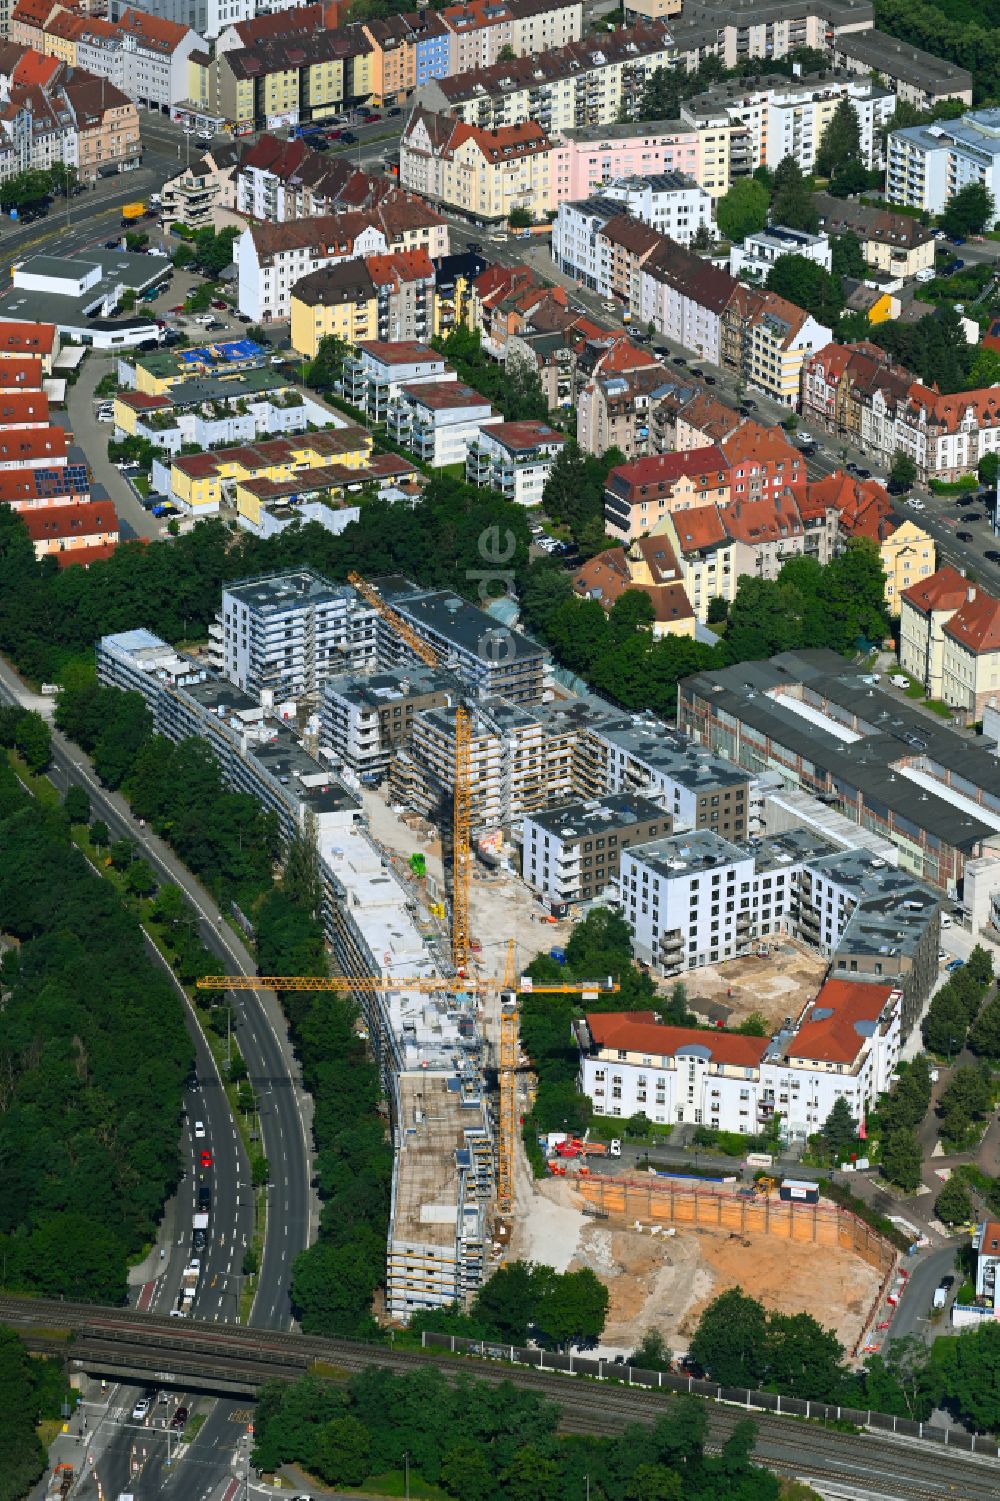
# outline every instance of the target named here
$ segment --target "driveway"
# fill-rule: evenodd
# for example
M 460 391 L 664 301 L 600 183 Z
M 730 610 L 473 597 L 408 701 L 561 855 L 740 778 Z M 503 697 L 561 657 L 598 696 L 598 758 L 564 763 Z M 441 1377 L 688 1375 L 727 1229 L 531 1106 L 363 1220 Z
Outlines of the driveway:
M 145 511 L 126 480 L 107 457 L 107 444 L 113 433 L 113 424 L 98 422 L 95 410 L 95 389 L 104 375 L 117 369 L 117 356 L 91 351 L 83 363 L 78 381 L 67 389 L 67 405 L 64 413 L 56 413 L 57 419 L 63 417 L 86 456 L 93 479 L 116 505 L 122 525 L 123 535 L 149 539 L 163 537 L 166 528 Z

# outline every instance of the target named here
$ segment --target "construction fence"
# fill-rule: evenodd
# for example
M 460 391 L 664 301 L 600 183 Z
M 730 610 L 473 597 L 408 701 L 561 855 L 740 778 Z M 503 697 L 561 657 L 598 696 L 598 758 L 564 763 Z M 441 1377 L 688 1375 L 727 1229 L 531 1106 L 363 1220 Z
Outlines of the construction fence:
M 708 1182 L 700 1184 L 659 1177 L 625 1178 L 596 1175 L 579 1177 L 573 1184 L 583 1199 L 585 1212 L 644 1228 L 667 1224 L 694 1230 L 700 1229 L 747 1238 L 752 1235 L 767 1235 L 823 1247 L 838 1247 L 852 1252 L 886 1277 L 893 1273 L 899 1253 L 884 1237 L 848 1209 L 824 1201 L 816 1204 L 780 1199 L 775 1193 L 763 1196 Z
M 448 1350 L 454 1353 L 532 1367 L 541 1371 L 613 1381 L 634 1389 L 689 1394 L 747 1410 L 827 1422 L 844 1422 L 863 1428 L 924 1441 L 1000 1460 L 1000 1441 L 994 1436 L 973 1434 L 887 1414 L 786 1396 L 771 1392 L 726 1387 L 713 1382 L 664 1371 L 654 1371 L 632 1366 L 621 1366 L 609 1360 L 576 1354 L 475 1341 L 451 1335 L 423 1332 L 423 1348 Z

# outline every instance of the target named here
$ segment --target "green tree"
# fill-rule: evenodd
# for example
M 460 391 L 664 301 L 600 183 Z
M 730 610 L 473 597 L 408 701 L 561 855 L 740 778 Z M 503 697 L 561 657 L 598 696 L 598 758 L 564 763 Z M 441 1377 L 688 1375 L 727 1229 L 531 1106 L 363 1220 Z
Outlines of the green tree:
M 953 1225 L 965 1223 L 973 1218 L 973 1204 L 967 1188 L 961 1179 L 953 1174 L 945 1183 L 935 1202 L 935 1213 L 943 1223 Z
M 966 1007 L 955 988 L 948 984 L 934 996 L 921 1027 L 924 1044 L 933 1053 L 951 1056 L 964 1045 L 969 1019 Z
M 347 1485 L 360 1486 L 370 1473 L 371 1437 L 366 1427 L 350 1414 L 332 1420 L 323 1426 L 316 1438 L 316 1466 L 322 1478 L 331 1486 Z
M 788 1394 L 808 1393 L 810 1397 L 833 1401 L 845 1390 L 845 1370 L 841 1363 L 844 1353 L 835 1333 L 822 1327 L 810 1314 L 785 1315 L 773 1313 L 768 1318 L 767 1341 L 768 1385 Z
M 644 1369 L 666 1371 L 672 1368 L 672 1354 L 661 1331 L 657 1329 L 650 1329 L 642 1338 L 638 1346 L 629 1357 L 628 1363 Z
M 831 177 L 834 172 L 850 163 L 861 162 L 861 138 L 860 125 L 856 109 L 849 99 L 842 99 L 837 105 L 822 135 L 815 157 L 815 172 L 821 176 Z
M 267 1157 L 262 1154 L 258 1153 L 252 1157 L 251 1164 L 252 1183 L 254 1187 L 265 1187 L 270 1181 L 270 1165 Z
M 530 210 L 525 205 L 514 205 L 508 215 L 509 226 L 513 229 L 520 229 L 529 228 L 534 220 Z
M 995 487 L 997 486 L 998 469 L 1000 471 L 1000 453 L 992 451 L 983 455 L 979 462 L 977 471 L 980 482 L 985 485 Z
M 766 1330 L 767 1318 L 763 1305 L 734 1287 L 719 1295 L 704 1309 L 691 1342 L 690 1353 L 695 1360 L 711 1373 L 712 1379 L 724 1385 L 754 1389 L 758 1387 L 767 1370 Z
M 316 355 L 307 367 L 306 382 L 312 389 L 320 391 L 330 391 L 342 381 L 344 363 L 350 353 L 349 345 L 337 335 L 326 335 L 320 341 Z
M 777 260 L 768 275 L 767 288 L 803 308 L 821 322 L 831 327 L 835 325 L 843 310 L 844 300 L 839 280 L 814 261 L 800 255 L 784 255 Z
M 981 944 L 977 943 L 971 952 L 964 967 L 969 977 L 982 987 L 988 984 L 993 980 L 994 975 L 993 962 L 990 952 Z
M 992 195 L 983 183 L 973 182 L 965 186 L 951 197 L 940 219 L 941 226 L 947 234 L 965 237 L 979 233 L 985 228 L 992 226 L 996 218 L 996 208 Z
M 769 202 L 769 195 L 766 186 L 754 178 L 737 178 L 727 192 L 721 196 L 716 205 L 716 219 L 720 232 L 733 243 L 741 243 L 748 235 L 758 233 L 766 225 Z
M 45 1471 L 46 1454 L 35 1427 L 40 1417 L 35 1363 L 13 1331 L 0 1327 L 0 1451 L 3 1455 L 3 1465 L 0 1477 L 0 1497 L 5 1501 L 15 1501 L 29 1493 Z
M 1000 1365 L 1000 1326 L 991 1321 L 984 1321 L 982 1325 L 955 1338 L 935 1341 L 931 1359 L 931 1377 L 936 1383 L 943 1402 L 961 1423 L 978 1432 L 997 1432 L 1000 1428 L 1000 1384 L 995 1377 Z
M 535 1310 L 534 1270 L 529 1263 L 517 1260 L 503 1264 L 478 1291 L 473 1302 L 473 1315 L 484 1323 L 498 1338 L 520 1346 L 526 1343 Z
M 1000 998 L 995 998 L 985 1005 L 968 1032 L 968 1042 L 973 1052 L 982 1057 L 1000 1060 Z
M 858 1124 L 851 1114 L 850 1107 L 842 1096 L 837 1098 L 821 1129 L 820 1134 L 825 1148 L 835 1163 L 844 1160 L 856 1143 Z
M 910 455 L 900 450 L 895 453 L 891 465 L 889 478 L 891 483 L 900 490 L 909 489 L 916 481 L 918 472 L 916 463 Z
M 604 1329 L 609 1299 L 607 1287 L 588 1267 L 573 1272 L 555 1273 L 543 1278 L 541 1296 L 536 1298 L 534 1321 L 539 1330 L 559 1348 L 564 1349 L 571 1343 L 599 1338 Z M 541 1271 L 540 1267 L 535 1274 L 537 1279 Z
M 907 1191 L 913 1191 L 920 1186 L 921 1178 L 922 1156 L 917 1136 L 912 1130 L 898 1129 L 886 1134 L 881 1145 L 880 1171 L 888 1181 Z
M 729 610 L 729 603 L 721 596 L 713 596 L 709 601 L 707 613 L 707 625 L 725 624 L 728 618 Z
M 108 847 L 110 836 L 107 824 L 102 820 L 95 820 L 90 825 L 89 834 L 92 844 L 99 849 Z
M 155 891 L 157 887 L 157 879 L 151 867 L 145 860 L 140 859 L 133 862 L 129 868 L 127 878 L 127 887 L 130 892 L 141 898 L 150 897 Z
M 831 241 L 831 271 L 835 278 L 849 277 L 856 279 L 862 279 L 866 271 L 862 243 L 853 230 L 846 230 Z
M 981 347 L 974 353 L 965 380 L 966 390 L 982 389 L 1000 384 L 1000 356 L 995 349 Z M 994 453 L 987 457 L 997 457 Z
M 14 729 L 14 743 L 24 760 L 29 770 L 36 773 L 43 771 L 48 765 L 51 757 L 51 733 L 48 725 L 41 715 L 33 711 L 26 711 L 17 719 Z
M 818 214 L 807 183 L 797 162 L 792 156 L 785 156 L 773 173 L 770 217 L 772 224 L 815 234 L 818 227 Z
M 659 1464 L 642 1463 L 638 1465 L 629 1480 L 625 1494 L 626 1501 L 680 1501 L 684 1493 L 682 1478 L 677 1472 Z
M 63 802 L 64 808 L 71 824 L 85 824 L 89 822 L 91 810 L 91 804 L 89 795 L 85 789 L 76 784 L 72 784 L 67 788 Z

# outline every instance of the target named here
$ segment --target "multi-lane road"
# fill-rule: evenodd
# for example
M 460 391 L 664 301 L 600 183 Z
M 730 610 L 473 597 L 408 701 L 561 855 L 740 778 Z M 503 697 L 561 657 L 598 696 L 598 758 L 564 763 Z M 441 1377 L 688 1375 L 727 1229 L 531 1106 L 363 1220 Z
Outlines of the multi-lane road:
M 165 1313 L 177 1298 L 183 1269 L 192 1254 L 192 1223 L 199 1188 L 206 1185 L 212 1195 L 210 1229 L 194 1311 L 201 1320 L 233 1323 L 238 1315 L 244 1251 L 252 1233 L 252 1195 L 248 1162 L 209 1048 L 193 1015 L 188 1016 L 196 1051 L 198 1086 L 185 1096 L 186 1117 L 181 1145 L 185 1176 L 165 1216 L 162 1262 L 157 1251 L 145 1285 L 136 1291 L 144 1307 Z M 250 1323 L 281 1330 L 291 1326 L 290 1285 L 292 1263 L 316 1232 L 316 1204 L 311 1182 L 311 1100 L 304 1090 L 283 1017 L 272 994 L 247 991 L 233 997 L 234 1038 L 244 1056 L 258 1101 L 261 1144 L 271 1169 L 265 1242 Z M 133 818 L 125 800 L 103 788 L 84 754 L 54 728 L 50 779 L 61 792 L 75 782 L 90 794 L 93 813 L 107 823 L 113 839 L 131 838 L 161 878 L 182 888 L 197 916 L 202 940 L 228 973 L 254 973 L 254 960 L 209 895 L 153 833 Z M 137 1451 L 146 1469 L 139 1501 L 171 1488 L 180 1499 L 193 1492 L 180 1472 L 159 1474 L 167 1459 L 167 1434 L 157 1425 L 169 1410 L 156 1406 L 141 1431 L 127 1421 L 139 1389 L 122 1387 L 108 1394 L 104 1408 L 91 1414 L 93 1469 L 107 1496 L 127 1489 Z M 180 1470 L 198 1464 L 199 1481 L 228 1474 L 230 1449 L 241 1428 L 233 1424 L 231 1403 L 216 1402 Z M 37 705 L 7 664 L 0 661 L 0 700 Z M 77 1493 L 88 1501 L 98 1492 L 89 1480 Z M 199 1167 L 202 1148 L 212 1153 L 211 1169 Z M 205 1136 L 194 1139 L 195 1121 L 203 1122 Z

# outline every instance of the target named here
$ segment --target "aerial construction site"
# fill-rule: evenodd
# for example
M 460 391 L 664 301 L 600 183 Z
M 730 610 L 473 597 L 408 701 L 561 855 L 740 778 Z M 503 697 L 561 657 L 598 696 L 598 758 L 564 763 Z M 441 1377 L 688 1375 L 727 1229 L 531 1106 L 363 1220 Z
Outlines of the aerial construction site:
M 690 987 L 690 1005 L 704 1025 L 761 1013 L 774 1035 L 739 1038 L 739 1057 L 724 1057 L 725 1030 L 671 1037 L 707 1101 L 728 1090 L 737 1130 L 757 1131 L 796 1089 L 794 1037 L 839 1007 L 876 1018 L 863 1032 L 893 1057 L 903 988 L 880 983 L 811 1011 L 829 962 L 787 916 L 791 882 L 855 881 L 862 902 L 895 902 L 892 921 L 916 926 L 921 909 L 910 884 L 878 851 L 858 850 L 827 810 L 820 830 L 798 829 L 747 843 L 751 809 L 747 774 L 703 752 L 668 727 L 556 689 L 542 649 L 506 625 L 507 651 L 485 652 L 481 643 L 499 629 L 491 616 L 446 591 L 426 591 L 394 578 L 334 585 L 305 569 L 228 586 L 209 652 L 186 657 L 142 629 L 102 639 L 97 656 L 101 681 L 143 693 L 159 732 L 176 741 L 195 733 L 208 741 L 227 780 L 274 811 L 286 836 L 305 833 L 316 842 L 332 977 L 205 977 L 207 985 L 327 988 L 353 994 L 384 1086 L 395 1148 L 383 1317 L 404 1324 L 420 1309 L 467 1301 L 504 1258 L 521 1256 L 563 1267 L 588 1265 L 608 1284 L 611 1300 L 605 1348 L 625 1351 L 653 1324 L 682 1350 L 703 1303 L 734 1282 L 788 1312 L 815 1307 L 815 1286 L 824 1288 L 824 1318 L 851 1347 L 886 1270 L 882 1245 L 860 1244 L 836 1218 L 781 1204 L 775 1184 L 773 1217 L 750 1220 L 736 1184 L 715 1184 L 690 1201 L 642 1193 L 631 1158 L 603 1160 L 599 1173 L 578 1162 L 564 1177 L 532 1180 L 520 1134 L 533 1083 L 517 1027 L 521 972 L 539 950 L 559 953 L 588 905 L 626 900 L 626 860 L 654 851 L 653 879 L 761 887 L 760 908 L 734 922 L 731 942 L 706 937 Z M 667 1099 L 666 1066 L 646 1094 L 643 1039 L 633 1047 L 583 1030 L 580 1077 L 598 1115 L 643 1112 L 661 1122 L 700 1120 L 681 1094 Z M 671 977 L 696 963 L 693 926 L 686 961 L 675 918 L 650 952 L 665 995 Z M 600 1049 L 635 1064 L 632 1104 L 606 1103 Z M 611 976 L 533 983 L 534 993 L 588 997 L 619 988 Z M 655 1028 L 653 1014 L 637 1014 L 622 1025 Z M 708 911 L 707 893 L 689 912 Z

